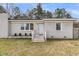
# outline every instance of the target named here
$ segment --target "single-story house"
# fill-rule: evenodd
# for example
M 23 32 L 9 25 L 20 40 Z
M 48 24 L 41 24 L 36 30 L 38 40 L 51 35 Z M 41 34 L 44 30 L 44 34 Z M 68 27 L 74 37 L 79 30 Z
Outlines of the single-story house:
M 78 38 L 79 36 L 79 31 L 78 33 L 79 29 L 78 28 L 79 26 L 77 26 L 79 23 L 77 20 L 78 19 L 73 19 L 69 18 L 71 19 L 63 18 L 55 18 L 47 19 L 37 20 L 39 19 L 35 20 L 27 20 L 19 19 L 21 20 L 17 19 L 8 19 L 8 14 L 6 13 L 1 13 L 0 16 L 0 38 L 32 38 L 32 41 L 37 42 L 42 42 L 46 40 L 48 38 L 68 38 L 69 40 L 69 38 L 73 39 L 74 38 Z

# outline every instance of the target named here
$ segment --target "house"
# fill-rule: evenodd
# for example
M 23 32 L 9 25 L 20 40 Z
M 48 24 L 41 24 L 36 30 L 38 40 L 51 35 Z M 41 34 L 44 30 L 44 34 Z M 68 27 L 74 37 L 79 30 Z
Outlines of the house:
M 78 38 L 79 36 L 78 37 L 79 34 L 74 31 L 79 31 L 78 29 L 76 30 L 74 26 L 74 24 L 78 24 L 78 20 L 77 22 L 76 19 L 72 19 L 60 18 L 62 19 L 58 18 L 57 19 L 55 18 L 49 19 L 35 20 L 27 20 L 19 19 L 21 20 L 17 19 L 8 19 L 8 14 L 6 13 L 1 13 L 0 16 L 0 38 L 32 38 L 32 41 L 37 42 L 43 42 L 48 38 L 68 38 L 69 40 L 69 38 L 73 39 L 74 38 Z

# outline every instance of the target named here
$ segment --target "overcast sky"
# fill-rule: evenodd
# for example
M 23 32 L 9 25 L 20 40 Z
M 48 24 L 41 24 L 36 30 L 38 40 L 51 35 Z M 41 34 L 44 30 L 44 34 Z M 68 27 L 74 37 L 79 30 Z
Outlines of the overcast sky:
M 74 18 L 79 18 L 79 4 L 75 3 L 43 3 L 42 6 L 43 9 L 48 10 L 49 10 L 53 13 L 56 8 L 64 8 L 70 13 L 71 13 Z M 31 9 L 35 7 L 36 7 L 37 4 L 32 3 L 34 4 L 30 3 L 16 3 L 15 6 L 18 6 L 22 11 L 26 11 L 27 9 Z M 6 5 L 4 4 L 0 4 L 4 6 Z

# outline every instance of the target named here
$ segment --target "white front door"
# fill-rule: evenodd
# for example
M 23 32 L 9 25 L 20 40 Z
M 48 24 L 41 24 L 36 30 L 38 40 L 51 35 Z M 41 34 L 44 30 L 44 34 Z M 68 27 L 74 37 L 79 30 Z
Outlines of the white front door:
M 38 30 L 39 34 L 43 34 L 44 32 L 44 25 L 42 24 L 38 24 Z

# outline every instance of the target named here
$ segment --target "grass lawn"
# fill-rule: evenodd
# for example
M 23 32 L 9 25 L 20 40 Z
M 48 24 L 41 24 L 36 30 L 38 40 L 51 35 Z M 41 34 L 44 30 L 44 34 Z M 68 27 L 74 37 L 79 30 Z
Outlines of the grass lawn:
M 31 42 L 31 40 L 29 39 L 0 39 L 0 55 L 6 56 L 4 55 L 9 56 L 7 55 L 12 56 L 28 56 L 26 55 L 31 56 L 52 56 L 57 55 L 55 56 L 63 55 L 67 56 L 68 55 L 79 55 L 79 40 L 78 39 L 76 40 L 54 40 L 56 39 L 52 40 L 48 40 L 47 42 L 35 43 Z

